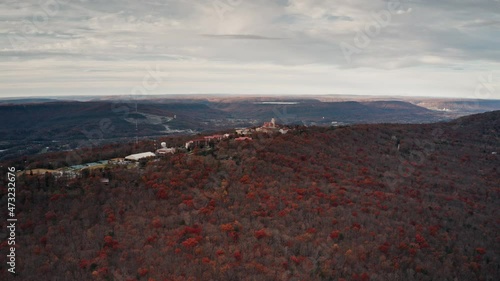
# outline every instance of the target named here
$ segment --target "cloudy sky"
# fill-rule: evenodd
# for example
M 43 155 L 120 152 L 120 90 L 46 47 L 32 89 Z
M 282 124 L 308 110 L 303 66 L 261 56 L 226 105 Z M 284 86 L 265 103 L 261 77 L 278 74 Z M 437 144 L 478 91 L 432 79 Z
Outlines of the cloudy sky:
M 264 95 L 285 94 L 308 95 L 380 95 L 500 98 L 500 0 L 217 0 L 2 0 L 0 6 L 0 97 L 71 95 L 140 95 L 199 93 L 222 93 Z

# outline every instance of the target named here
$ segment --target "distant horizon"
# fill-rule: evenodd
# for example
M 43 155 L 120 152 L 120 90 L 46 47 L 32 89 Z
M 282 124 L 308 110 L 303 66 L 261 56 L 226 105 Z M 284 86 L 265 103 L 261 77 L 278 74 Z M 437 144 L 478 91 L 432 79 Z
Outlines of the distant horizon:
M 387 95 L 363 95 L 359 94 L 341 95 L 332 95 L 326 94 L 322 95 L 318 94 L 314 95 L 301 95 L 297 94 L 293 95 L 287 94 L 270 94 L 266 95 L 244 94 L 208 93 L 201 93 L 197 94 L 160 94 L 140 96 L 124 95 L 102 95 L 98 94 L 94 95 L 71 95 L 67 94 L 55 95 L 44 95 L 22 96 L 0 96 L 0 100 L 13 100 L 34 99 L 61 100 L 66 99 L 70 100 L 89 99 L 89 101 L 96 99 L 121 99 L 138 100 L 161 99 L 191 99 L 217 97 L 226 97 L 247 99 L 258 98 L 270 98 L 283 99 L 290 98 L 291 100 L 304 99 L 331 98 L 346 99 L 350 98 L 357 99 L 393 99 L 397 100 L 420 99 L 427 99 L 464 100 L 482 100 L 486 101 L 491 100 L 495 101 L 500 100 L 500 97 L 489 98 L 485 99 L 478 98 L 435 96 L 409 96 Z

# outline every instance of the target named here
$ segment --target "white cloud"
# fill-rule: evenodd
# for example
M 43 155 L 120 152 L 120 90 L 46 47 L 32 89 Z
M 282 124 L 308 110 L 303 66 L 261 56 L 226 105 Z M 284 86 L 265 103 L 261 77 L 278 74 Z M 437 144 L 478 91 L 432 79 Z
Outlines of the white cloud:
M 84 93 L 120 93 L 128 91 L 131 81 L 142 79 L 143 68 L 159 63 L 171 75 L 157 91 L 163 93 L 211 92 L 280 94 L 293 93 L 391 94 L 450 95 L 473 97 L 477 74 L 500 70 L 500 33 L 498 29 L 500 2 L 485 0 L 445 0 L 441 1 L 419 0 L 332 1 L 328 0 L 257 0 L 253 1 L 219 0 L 145 0 L 141 1 L 123 0 L 100 1 L 92 0 L 33 0 L 24 2 L 8 1 L 0 3 L 0 19 L 4 23 L 0 28 L 0 67 L 9 70 L 9 75 L 0 78 L 0 95 L 69 94 L 68 89 Z M 356 48 L 349 62 L 339 46 L 342 42 Z M 389 11 L 390 17 L 382 22 Z

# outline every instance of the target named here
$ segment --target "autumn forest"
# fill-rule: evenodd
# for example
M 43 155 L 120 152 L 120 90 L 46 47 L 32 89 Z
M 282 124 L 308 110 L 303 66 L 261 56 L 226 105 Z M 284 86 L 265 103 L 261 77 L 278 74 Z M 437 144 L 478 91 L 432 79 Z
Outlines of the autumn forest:
M 428 124 L 377 124 L 331 127 L 296 127 L 285 134 L 256 133 L 251 140 L 237 141 L 231 138 L 222 140 L 210 149 L 198 148 L 139 163 L 138 167 L 114 166 L 91 170 L 74 179 L 56 178 L 50 175 L 22 175 L 17 180 L 17 276 L 9 274 L 6 263 L 0 264 L 0 280 L 146 280 L 150 281 L 177 280 L 351 280 L 357 281 L 436 280 L 500 280 L 500 170 L 500 158 L 496 153 L 500 148 L 500 111 L 460 118 L 452 122 Z M 119 147 L 110 145 L 85 149 L 80 155 L 88 161 L 143 151 L 150 143 L 140 142 Z M 31 161 L 41 167 L 62 165 L 67 156 L 62 152 L 12 161 L 18 166 Z M 1 187 L 1 210 L 3 218 L 7 209 L 7 188 Z M 169 146 L 182 145 L 187 137 L 164 138 Z M 3 256 L 9 247 L 3 238 L 0 247 Z M 8 223 L 2 220 L 3 230 Z

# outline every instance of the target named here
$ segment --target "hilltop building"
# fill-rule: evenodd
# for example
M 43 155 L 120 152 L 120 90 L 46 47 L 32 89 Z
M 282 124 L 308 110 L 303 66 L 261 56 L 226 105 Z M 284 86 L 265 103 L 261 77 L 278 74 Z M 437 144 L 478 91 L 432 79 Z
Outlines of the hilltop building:
M 157 150 L 156 149 L 156 154 L 159 155 L 173 154 L 177 151 L 176 150 L 175 148 L 161 148 Z
M 253 130 L 252 129 L 244 128 L 239 128 L 241 129 L 236 129 L 235 132 L 239 135 L 251 135 Z
M 271 122 L 264 122 L 263 126 L 256 128 L 256 131 L 259 132 L 272 133 L 279 132 L 282 134 L 286 134 L 288 131 L 289 130 L 281 127 L 282 126 L 277 125 L 275 119 L 273 118 L 272 117 Z
M 108 159 L 108 163 L 112 165 L 127 165 L 129 162 L 123 158 L 114 158 L 109 160 Z
M 264 122 L 263 126 L 256 129 L 257 132 L 262 132 L 271 133 L 276 132 L 280 129 L 276 125 L 274 117 L 273 119 L 272 117 L 271 122 Z
M 134 161 L 134 162 L 138 161 L 142 159 L 153 157 L 157 157 L 156 156 L 154 153 L 150 152 L 143 152 L 145 153 L 133 154 L 126 157 L 125 156 L 125 160 Z
M 60 171 L 47 169 L 27 169 L 29 170 L 21 171 L 17 171 L 16 175 L 18 176 L 25 175 L 35 176 L 44 175 L 47 173 L 55 175 L 56 175 L 61 172 Z
M 274 117 L 273 119 L 272 117 L 271 122 L 264 122 L 264 126 L 263 124 L 262 128 L 276 128 L 276 125 Z
M 194 139 L 187 142 L 186 141 L 185 148 L 187 149 L 191 149 L 195 147 L 206 146 L 214 145 L 215 143 L 220 141 L 225 138 L 229 138 L 231 134 L 225 134 L 223 135 L 216 135 L 206 136 Z
M 249 128 L 243 128 L 237 129 L 235 130 L 236 134 L 240 135 L 241 136 L 245 136 L 252 135 L 253 132 L 275 133 L 278 132 L 284 134 L 288 133 L 289 129 L 278 125 L 277 126 L 275 118 L 272 118 L 270 122 L 264 122 L 263 126 L 259 127 L 255 129 Z
M 209 141 L 207 139 L 203 138 L 197 138 L 192 140 L 191 140 L 187 142 L 186 143 L 185 145 L 186 149 L 190 149 L 195 147 L 204 146 L 209 144 Z
M 161 148 L 156 150 L 156 155 L 160 155 L 173 154 L 177 151 L 176 150 L 175 148 L 169 148 L 167 147 L 165 142 L 162 142 L 161 145 L 162 146 Z

